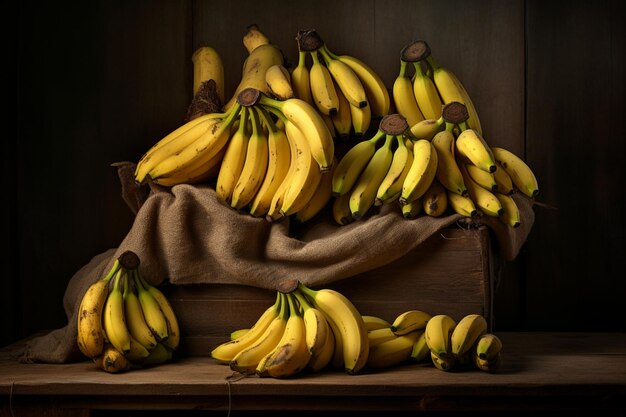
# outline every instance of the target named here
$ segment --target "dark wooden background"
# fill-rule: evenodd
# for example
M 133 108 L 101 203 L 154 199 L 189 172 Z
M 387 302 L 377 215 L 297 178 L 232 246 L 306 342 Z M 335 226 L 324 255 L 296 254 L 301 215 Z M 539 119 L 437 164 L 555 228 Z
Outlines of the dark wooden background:
M 296 60 L 295 33 L 300 29 L 317 29 L 333 51 L 358 56 L 377 70 L 390 88 L 398 67 L 398 53 L 405 44 L 417 38 L 427 40 L 439 61 L 454 70 L 469 90 L 481 115 L 486 140 L 493 145 L 506 147 L 523 156 L 534 169 L 541 187 L 534 228 L 516 260 L 506 263 L 495 296 L 495 330 L 556 330 L 597 331 L 626 330 L 622 301 L 626 291 L 621 262 L 625 253 L 623 213 L 626 209 L 624 197 L 624 96 L 625 64 L 624 7 L 622 1 L 456 0 L 419 1 L 397 0 L 310 1 L 106 1 L 85 2 L 49 2 L 21 1 L 7 9 L 5 20 L 18 21 L 17 30 L 8 35 L 9 51 L 8 135 L 2 156 L 3 187 L 2 222 L 3 266 L 0 296 L 0 347 L 36 332 L 62 327 L 66 322 L 62 301 L 66 285 L 72 275 L 94 256 L 119 245 L 134 218 L 122 199 L 113 161 L 136 161 L 149 146 L 181 123 L 191 97 L 192 77 L 191 53 L 203 43 L 217 48 L 225 63 L 227 92 L 234 91 L 246 53 L 240 39 L 247 25 L 255 22 L 282 49 L 289 60 Z

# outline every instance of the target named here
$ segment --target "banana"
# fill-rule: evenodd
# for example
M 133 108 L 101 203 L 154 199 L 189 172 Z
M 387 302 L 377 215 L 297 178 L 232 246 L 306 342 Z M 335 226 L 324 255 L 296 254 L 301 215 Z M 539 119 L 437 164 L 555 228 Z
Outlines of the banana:
M 105 302 L 103 313 L 103 328 L 107 339 L 116 349 L 124 354 L 130 350 L 130 334 L 125 319 L 123 293 L 120 286 L 123 279 L 127 279 L 126 271 L 122 268 L 117 273 L 114 279 L 112 288 Z
M 354 221 L 350 209 L 350 203 L 349 205 L 351 194 L 347 193 L 342 195 L 335 198 L 333 202 L 332 208 L 332 212 L 333 218 L 337 224 L 342 225 L 346 225 Z
M 415 362 L 421 362 L 425 360 L 431 356 L 431 352 L 426 342 L 426 336 L 425 331 L 421 331 L 419 335 L 413 346 L 411 353 L 411 360 Z
M 453 355 L 460 357 L 471 349 L 478 338 L 487 332 L 488 328 L 488 323 L 482 315 L 478 314 L 470 314 L 463 317 L 457 324 L 451 336 L 451 350 Z
M 414 345 L 422 332 L 417 331 L 413 331 L 400 336 L 395 336 L 394 338 L 370 347 L 366 367 L 373 369 L 380 369 L 392 367 L 409 361 Z
M 140 364 L 143 367 L 149 367 L 158 365 L 167 362 L 173 358 L 173 351 L 163 344 L 159 342 L 156 347 L 151 350 L 148 356 L 141 361 Z
M 303 132 L 309 144 L 313 156 L 322 171 L 329 170 L 334 158 L 334 142 L 330 131 L 319 113 L 309 104 L 304 100 L 293 98 L 283 101 L 274 100 L 262 94 L 258 102 L 262 105 L 276 109 L 282 113 L 287 119 L 297 126 L 300 131 Z
M 513 228 L 519 227 L 521 223 L 521 217 L 519 209 L 514 199 L 509 195 L 502 194 L 496 191 L 494 194 L 498 200 L 499 200 L 504 211 L 503 214 L 499 217 L 501 221 Z
M 411 332 L 424 329 L 432 316 L 428 313 L 420 310 L 408 310 L 398 315 L 392 324 L 391 329 L 394 334 L 398 336 L 404 335 Z
M 368 336 L 370 351 L 371 352 L 372 347 L 381 343 L 397 338 L 398 335 L 394 334 L 394 333 L 390 327 L 386 327 L 368 331 Z
M 368 106 L 368 101 L 364 87 L 357 75 L 346 63 L 338 59 L 331 57 L 326 48 L 321 47 L 318 51 L 322 57 L 334 81 L 350 104 L 358 108 L 362 108 Z
M 451 128 L 450 130 L 447 125 L 446 130 L 436 133 L 431 141 L 437 152 L 438 160 L 436 177 L 443 186 L 448 190 L 456 193 L 460 195 L 467 195 L 467 190 L 460 170 L 455 157 L 455 138 Z
M 361 138 L 366 135 L 371 123 L 372 119 L 372 114 L 370 106 L 359 108 L 350 104 L 350 114 L 352 125 L 352 129 L 354 133 L 355 138 Z
M 450 206 L 456 213 L 466 217 L 472 218 L 477 215 L 477 210 L 475 205 L 472 199 L 468 196 L 463 196 L 456 193 L 448 190 L 447 194 L 448 198 L 448 202 Z
M 414 93 L 411 78 L 406 75 L 406 69 L 408 62 L 401 59 L 400 62 L 400 71 L 394 81 L 392 92 L 393 99 L 396 111 L 407 119 L 409 126 L 413 126 L 419 122 L 423 121 L 424 117 L 421 112 L 417 104 Z
M 413 149 L 414 158 L 410 169 L 404 181 L 400 198 L 400 204 L 404 205 L 417 199 L 422 197 L 429 187 L 435 177 L 438 163 L 437 153 L 431 142 L 425 139 L 420 139 L 414 142 Z
M 305 206 L 296 212 L 295 216 L 296 220 L 302 223 L 310 220 L 323 210 L 328 204 L 332 197 L 332 181 L 334 169 L 332 167 L 330 171 L 323 174 L 315 191 Z M 336 166 L 336 162 L 333 166 Z
M 410 127 L 411 133 L 415 139 L 424 139 L 431 140 L 439 132 L 445 129 L 446 124 L 444 119 L 441 117 L 437 119 L 426 119 L 421 121 Z
M 307 365 L 307 368 L 314 372 L 316 372 L 328 366 L 331 362 L 333 358 L 335 351 L 336 346 L 334 333 L 330 327 L 330 324 L 328 324 L 329 330 L 326 334 L 326 338 L 325 340 L 318 349 L 311 353 L 311 357 Z
M 494 193 L 482 187 L 471 178 L 464 163 L 460 162 L 459 167 L 462 173 L 464 180 L 469 192 L 469 196 L 475 204 L 478 209 L 486 215 L 493 217 L 498 217 L 502 215 L 504 211 L 500 202 L 497 198 Z
M 309 70 L 310 76 L 310 85 L 313 99 L 316 107 L 323 114 L 332 116 L 338 112 L 339 100 L 332 76 L 328 68 L 324 65 L 320 59 L 317 51 L 310 51 L 313 63 Z
M 480 133 L 473 129 L 464 129 L 458 136 L 455 143 L 456 156 L 464 162 L 472 164 L 487 172 L 492 173 L 497 169 L 494 156 L 491 149 L 485 141 Z
M 395 140 L 395 136 L 391 135 L 386 135 L 385 143 L 376 151 L 359 177 L 351 191 L 350 208 L 353 218 L 356 219 L 362 218 L 370 209 L 374 204 L 377 192 L 391 165 L 393 157 L 392 145 Z
M 442 371 L 447 372 L 451 371 L 454 366 L 456 361 L 456 357 L 452 356 L 442 356 L 438 355 L 433 351 L 431 349 L 430 353 L 431 359 L 436 368 Z
M 182 170 L 186 167 L 199 161 L 210 161 L 226 144 L 230 136 L 230 129 L 232 124 L 239 114 L 241 107 L 237 102 L 225 117 L 212 125 L 210 129 L 204 131 L 201 135 L 196 137 L 190 144 L 178 152 L 172 152 L 163 160 L 154 166 L 147 174 L 153 179 L 163 176 L 168 176 Z
M 312 198 L 322 178 L 322 173 L 311 152 L 311 149 L 303 131 L 298 128 L 294 123 L 287 121 L 286 126 L 286 133 L 289 140 L 295 148 L 294 160 L 291 162 L 294 166 L 293 174 L 289 178 L 289 184 L 285 190 L 280 209 L 280 213 L 284 216 L 288 216 L 301 210 Z
M 238 329 L 231 332 L 230 337 L 231 340 L 237 339 L 238 338 L 249 331 L 251 329 L 247 328 L 241 328 L 243 329 Z
M 375 204 L 379 206 L 392 201 L 395 201 L 395 197 L 401 192 L 404 181 L 409 171 L 413 161 L 413 151 L 406 146 L 405 141 L 402 135 L 396 136 L 397 146 L 393 153 L 393 158 L 389 169 L 381 183 L 377 191 Z
M 172 187 L 172 186 L 180 184 L 195 184 L 217 178 L 227 147 L 225 146 L 215 156 L 208 161 L 200 160 L 188 166 L 182 170 L 169 176 L 159 177 L 153 181 L 159 185 Z
M 243 63 L 242 74 L 240 81 L 233 95 L 230 99 L 224 106 L 224 110 L 227 111 L 234 107 L 237 101 L 237 97 L 240 92 L 247 88 L 253 88 L 269 95 L 269 90 L 265 76 L 267 69 L 274 65 L 284 65 L 284 60 L 282 51 L 267 38 L 259 29 L 257 25 L 250 25 L 243 38 L 244 44 L 249 54 Z
M 437 178 L 434 178 L 430 186 L 422 198 L 423 209 L 426 214 L 433 217 L 437 217 L 441 216 L 446 212 L 448 205 L 448 191 L 441 184 Z
M 421 60 L 414 63 L 415 72 L 413 79 L 413 89 L 416 101 L 425 120 L 431 119 L 436 120 L 440 118 L 442 113 L 443 104 L 433 80 L 423 71 Z
M 493 173 L 487 172 L 483 170 L 472 164 L 465 164 L 465 168 L 470 177 L 473 179 L 476 184 L 488 190 L 493 192 L 497 191 L 497 183 L 495 179 L 495 175 Z
M 352 112 L 350 108 L 350 104 L 343 93 L 339 89 L 338 93 L 339 101 L 339 105 L 338 112 L 334 115 L 330 117 L 333 125 L 333 129 L 336 133 L 336 137 L 341 140 L 345 140 L 349 138 L 351 134 L 353 125 L 352 118 Z
M 136 283 L 137 279 L 134 271 L 131 271 L 129 276 L 132 280 L 132 287 L 128 281 L 130 280 L 125 280 L 123 296 L 124 302 L 124 308 L 127 326 L 132 338 L 147 349 L 151 349 L 155 347 L 157 343 L 156 338 L 147 324 L 144 317 L 140 302 L 134 290 L 138 284 Z
M 493 372 L 497 371 L 500 367 L 501 363 L 501 354 L 499 353 L 489 360 L 480 358 L 476 355 L 472 355 L 472 359 L 477 368 L 483 371 L 488 372 Z
M 519 157 L 512 152 L 502 147 L 492 147 L 491 150 L 496 161 L 508 174 L 517 189 L 530 198 L 535 198 L 539 192 L 539 188 L 538 183 L 534 174 L 530 167 Z
M 101 356 L 97 358 L 96 364 L 103 370 L 109 373 L 120 373 L 126 371 L 130 368 L 130 364 L 129 360 L 125 356 L 125 355 L 112 345 L 109 344 L 105 345 Z
M 138 298 L 140 302 L 143 314 L 147 324 L 152 331 L 158 341 L 165 341 L 169 337 L 167 320 L 158 302 L 155 298 L 151 289 L 153 287 L 141 278 L 135 281 L 137 284 Z M 138 273 L 136 276 L 141 277 Z
M 146 152 L 140 159 L 137 164 L 135 171 L 135 180 L 139 183 L 143 183 L 148 173 L 152 169 L 159 163 L 191 144 L 201 136 L 214 128 L 221 123 L 223 114 L 211 113 L 194 119 L 184 124 L 161 139 Z
M 335 369 L 341 370 L 345 369 L 344 350 L 344 336 L 340 330 L 337 326 L 337 324 L 328 318 L 327 314 L 328 323 L 331 329 L 331 333 L 333 333 L 335 342 L 334 345 L 333 353 L 331 358 L 330 365 Z
M 335 169 L 333 174 L 332 191 L 335 196 L 342 196 L 350 191 L 373 156 L 376 151 L 376 146 L 380 139 L 385 136 L 385 133 L 379 130 L 371 139 L 359 142 L 349 149 L 339 161 Z
M 239 127 L 229 140 L 225 148 L 226 149 L 220 167 L 215 188 L 216 194 L 219 199 L 230 204 L 233 191 L 241 173 L 246 159 L 246 155 L 251 133 L 249 127 L 249 108 L 243 107 L 239 116 Z
M 322 311 L 311 305 L 306 298 L 297 288 L 293 293 L 303 311 L 303 318 L 305 326 L 305 338 L 307 348 L 312 355 L 317 352 L 323 349 L 323 344 L 327 342 L 328 333 L 332 331 L 325 316 Z
M 138 269 L 135 273 L 138 278 L 156 302 L 165 319 L 167 327 L 167 338 L 160 342 L 172 350 L 176 350 L 180 342 L 180 326 L 175 312 L 167 297 L 157 287 L 150 285 L 139 275 Z
M 332 329 L 337 328 L 336 339 L 336 343 L 341 343 L 343 366 L 346 373 L 351 374 L 356 374 L 361 370 L 367 361 L 369 350 L 369 345 L 366 328 L 361 315 L 352 302 L 339 292 L 328 288 L 322 289 L 315 291 L 299 282 L 298 288 L 304 293 L 314 306 L 326 314 Z
M 307 347 L 306 338 L 306 331 L 304 319 L 296 305 L 295 296 L 292 294 L 286 294 L 289 305 L 289 316 L 282 336 L 277 345 L 256 368 L 256 372 L 259 376 L 264 377 L 284 378 L 293 376 L 305 368 L 310 360 L 311 355 Z
M 287 175 L 291 162 L 291 152 L 288 139 L 284 130 L 280 129 L 263 108 L 259 106 L 255 106 L 268 131 L 268 164 L 265 176 L 261 185 L 250 204 L 250 213 L 256 217 L 265 216 L 268 212 L 274 196 L 276 192 Z
M 142 344 L 136 339 L 131 335 L 130 338 L 130 347 L 129 351 L 125 353 L 125 355 L 129 361 L 133 362 L 137 362 L 141 361 L 149 356 L 150 352 L 147 347 Z
M 330 56 L 344 63 L 354 71 L 360 80 L 366 93 L 368 104 L 366 107 L 372 108 L 370 112 L 373 117 L 382 117 L 389 113 L 391 102 L 390 94 L 380 76 L 370 67 L 360 60 L 350 55 L 336 55 L 329 50 L 325 44 L 322 47 Z
M 104 341 L 102 319 L 103 309 L 109 293 L 109 285 L 110 281 L 118 272 L 120 268 L 119 261 L 116 259 L 106 276 L 91 284 L 83 296 L 78 310 L 77 329 L 77 343 L 80 350 L 83 354 L 90 358 L 94 358 L 102 353 L 104 345 Z
M 238 352 L 250 346 L 257 341 L 276 317 L 280 315 L 281 298 L 280 293 L 278 293 L 274 304 L 266 309 L 259 317 L 250 329 L 237 338 L 223 343 L 211 350 L 211 357 L 222 363 L 229 364 Z
M 467 109 L 469 117 L 467 123 L 470 128 L 474 129 L 480 134 L 482 134 L 482 127 L 475 107 L 467 91 L 456 75 L 447 68 L 442 67 L 431 55 L 427 57 L 427 61 L 432 69 L 432 77 L 435 85 L 441 97 L 444 104 L 455 102 L 463 103 Z
M 402 214 L 405 219 L 413 219 L 417 217 L 422 212 L 423 208 L 422 198 L 420 197 L 413 201 L 405 204 L 401 205 L 401 210 Z
M 456 326 L 455 320 L 449 316 L 444 314 L 440 314 L 432 317 L 428 322 L 425 328 L 425 333 L 426 341 L 430 350 L 437 356 L 445 359 L 451 356 L 451 335 Z
M 216 84 L 216 88 L 220 103 L 224 103 L 224 68 L 222 59 L 217 50 L 209 46 L 201 46 L 193 52 L 191 59 L 193 64 L 193 96 L 198 92 L 202 83 L 209 80 L 213 80 Z
M 291 76 L 288 70 L 281 64 L 276 64 L 269 67 L 266 72 L 265 77 L 267 85 L 268 85 L 269 93 L 282 101 L 295 96 L 291 81 Z
M 234 371 L 246 374 L 251 374 L 255 373 L 257 367 L 263 358 L 275 349 L 284 334 L 289 316 L 289 312 L 287 302 L 283 295 L 279 313 L 272 321 L 266 329 L 253 344 L 239 351 L 230 362 L 230 368 Z
M 511 195 L 514 191 L 514 186 L 511 178 L 504 168 L 496 161 L 497 167 L 493 174 L 495 181 L 497 185 L 497 191 L 502 194 Z
M 490 361 L 494 359 L 502 351 L 503 345 L 501 339 L 496 335 L 492 333 L 486 333 L 481 335 L 475 343 L 474 350 L 477 357 L 481 359 Z
M 252 109 L 249 113 L 252 127 L 252 132 L 249 139 L 247 149 L 244 165 L 235 185 L 232 193 L 231 206 L 236 209 L 241 209 L 250 203 L 259 189 L 265 177 L 268 165 L 269 157 L 268 136 L 260 122 L 258 112 Z
M 313 106 L 315 105 L 312 95 L 310 84 L 310 73 L 309 69 L 306 65 L 306 60 L 307 52 L 300 50 L 298 64 L 293 70 L 291 74 L 291 82 L 295 97 L 303 100 Z

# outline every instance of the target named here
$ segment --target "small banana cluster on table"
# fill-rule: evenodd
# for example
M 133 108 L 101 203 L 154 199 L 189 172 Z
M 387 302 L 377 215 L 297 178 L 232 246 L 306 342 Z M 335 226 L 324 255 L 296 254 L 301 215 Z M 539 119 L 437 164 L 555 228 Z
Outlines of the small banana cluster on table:
M 77 345 L 82 353 L 93 360 L 98 367 L 107 372 L 116 373 L 138 368 L 153 366 L 172 360 L 174 351 L 178 348 L 180 337 L 179 323 L 174 311 L 165 295 L 157 288 L 149 284 L 141 275 L 139 269 L 139 257 L 133 252 L 127 251 L 117 258 L 108 274 L 88 287 L 80 303 L 77 321 Z

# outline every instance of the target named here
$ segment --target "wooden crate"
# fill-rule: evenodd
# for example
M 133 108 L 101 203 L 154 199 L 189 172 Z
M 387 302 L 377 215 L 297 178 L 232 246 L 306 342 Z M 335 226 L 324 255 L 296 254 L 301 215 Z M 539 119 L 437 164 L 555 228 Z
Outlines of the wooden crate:
M 362 314 L 377 315 L 391 321 L 400 313 L 409 309 L 419 309 L 434 314 L 447 314 L 458 320 L 466 314 L 475 313 L 483 314 L 490 324 L 492 317 L 494 274 L 494 259 L 488 228 L 466 230 L 455 228 L 444 229 L 398 260 L 380 268 L 332 283 L 327 286 L 343 293 L 353 302 Z M 265 289 L 235 285 L 192 285 L 168 287 L 167 293 L 180 320 L 182 337 L 181 351 L 190 356 L 207 356 L 213 346 L 226 340 L 232 330 L 249 327 L 264 310 L 274 302 L 276 293 Z

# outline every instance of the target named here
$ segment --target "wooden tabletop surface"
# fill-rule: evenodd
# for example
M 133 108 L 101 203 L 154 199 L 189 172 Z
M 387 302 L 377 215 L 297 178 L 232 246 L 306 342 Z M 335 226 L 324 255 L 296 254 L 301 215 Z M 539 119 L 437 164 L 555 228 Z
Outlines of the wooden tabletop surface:
M 390 369 L 351 376 L 335 370 L 304 374 L 290 379 L 243 377 L 236 375 L 226 366 L 218 364 L 209 357 L 190 357 L 149 369 L 134 370 L 121 374 L 108 374 L 95 368 L 90 361 L 62 365 L 18 363 L 15 357 L 19 346 L 14 345 L 0 349 L 0 404 L 18 404 L 27 400 L 31 403 L 37 399 L 80 407 L 112 408 L 139 404 L 148 398 L 155 408 L 192 408 L 225 409 L 236 407 L 243 409 L 273 409 L 279 406 L 284 409 L 418 409 L 484 409 L 487 402 L 492 409 L 562 407 L 566 404 L 573 409 L 589 407 L 623 411 L 626 400 L 626 333 L 581 333 L 504 332 L 498 333 L 504 344 L 501 370 L 492 374 L 476 370 L 444 372 L 426 364 L 407 364 Z

